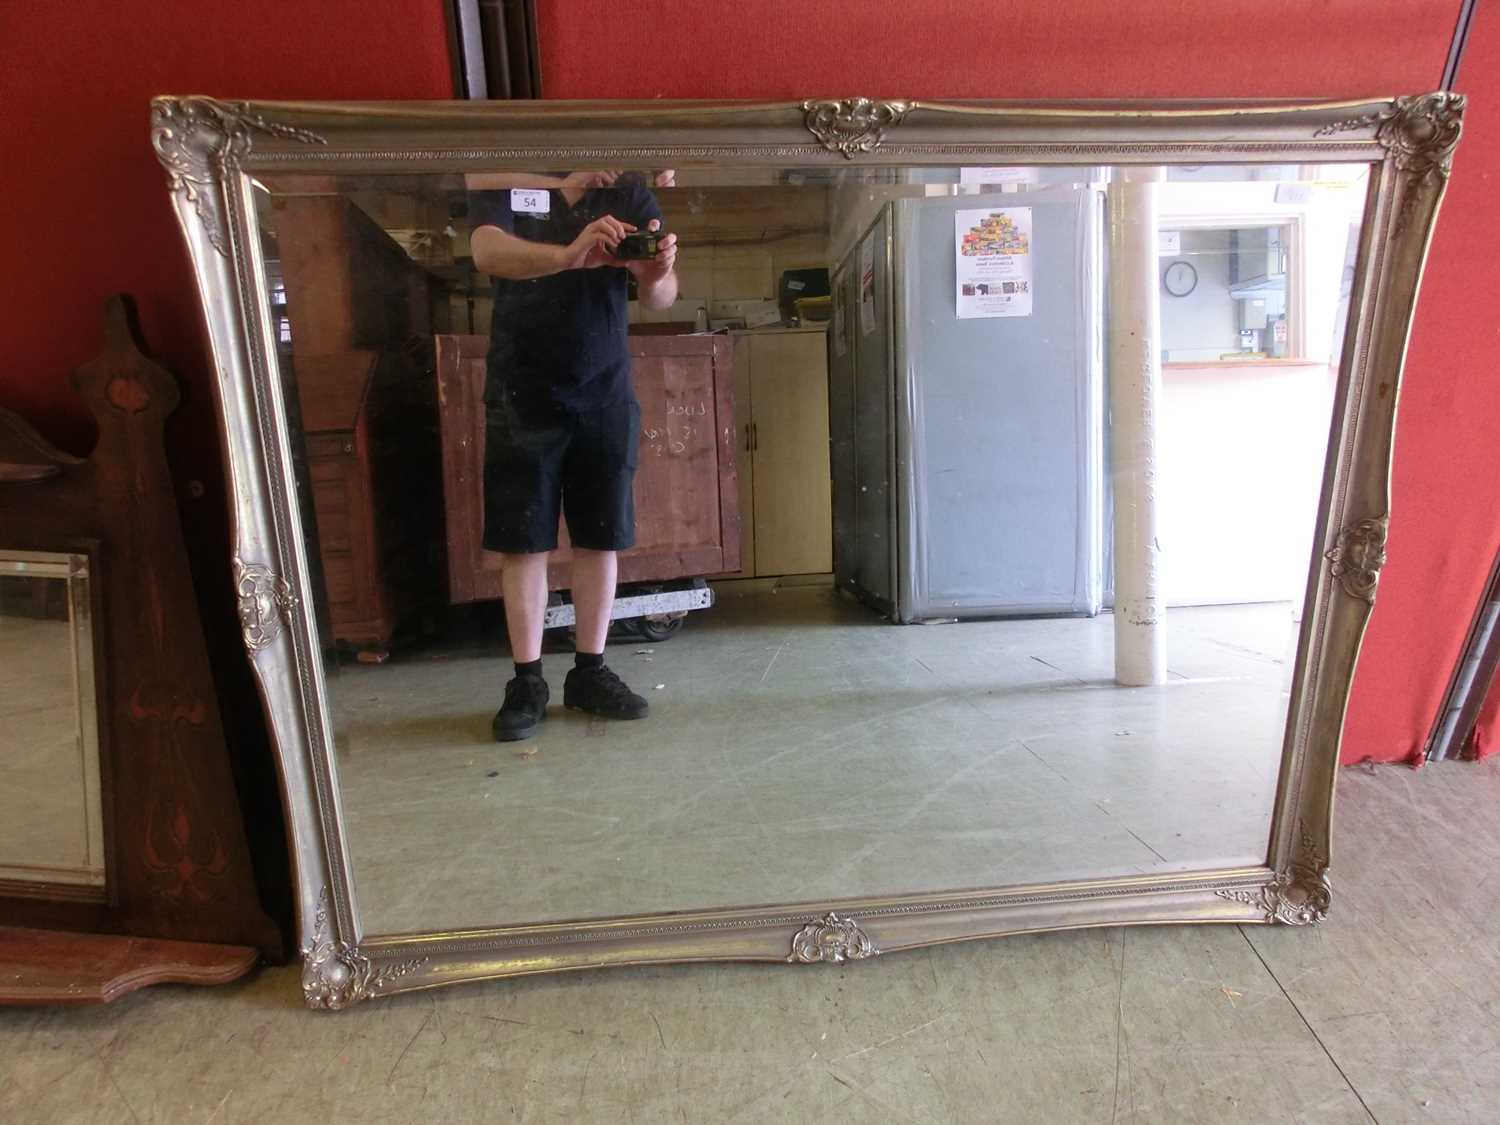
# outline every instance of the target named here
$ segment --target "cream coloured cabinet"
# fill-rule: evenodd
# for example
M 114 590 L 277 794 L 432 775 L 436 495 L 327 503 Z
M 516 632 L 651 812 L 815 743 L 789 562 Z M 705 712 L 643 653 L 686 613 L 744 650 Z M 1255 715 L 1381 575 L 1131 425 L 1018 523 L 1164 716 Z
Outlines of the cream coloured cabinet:
M 740 456 L 739 471 L 742 570 L 730 577 L 757 577 L 830 573 L 832 566 L 832 531 L 826 331 L 821 327 L 748 331 L 735 334 L 735 391 Z

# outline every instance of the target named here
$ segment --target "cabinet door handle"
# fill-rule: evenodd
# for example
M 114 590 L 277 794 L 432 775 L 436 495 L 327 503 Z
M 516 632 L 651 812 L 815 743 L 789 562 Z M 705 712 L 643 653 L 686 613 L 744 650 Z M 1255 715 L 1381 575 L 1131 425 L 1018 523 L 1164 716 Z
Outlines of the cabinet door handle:
M 745 452 L 752 452 L 752 424 L 747 422 L 744 427 L 745 439 Z
M 754 451 L 758 451 L 758 422 L 751 422 L 752 432 L 752 448 Z

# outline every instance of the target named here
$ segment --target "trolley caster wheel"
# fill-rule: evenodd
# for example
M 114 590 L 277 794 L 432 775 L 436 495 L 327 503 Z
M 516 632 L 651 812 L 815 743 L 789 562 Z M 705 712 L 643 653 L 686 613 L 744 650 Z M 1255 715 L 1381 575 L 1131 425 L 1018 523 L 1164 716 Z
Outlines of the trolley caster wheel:
M 636 620 L 638 631 L 645 640 L 653 642 L 662 642 L 671 638 L 682 628 L 687 616 L 686 610 L 673 613 L 646 616 Z

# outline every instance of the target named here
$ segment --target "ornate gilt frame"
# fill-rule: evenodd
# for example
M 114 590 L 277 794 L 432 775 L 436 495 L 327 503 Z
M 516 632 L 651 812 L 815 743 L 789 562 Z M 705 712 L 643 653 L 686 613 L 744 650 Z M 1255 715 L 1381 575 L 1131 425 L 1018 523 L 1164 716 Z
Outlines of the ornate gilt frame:
M 1389 471 L 1398 384 L 1424 257 L 1461 128 L 1463 97 L 1433 92 L 1414 97 L 1322 104 L 1017 105 L 850 99 L 778 103 L 261 103 L 164 96 L 153 103 L 152 135 L 194 263 L 216 366 L 236 522 L 232 574 L 249 658 L 257 674 L 278 757 L 295 874 L 305 997 L 311 1007 L 337 1009 L 370 997 L 454 982 L 604 965 L 728 959 L 832 964 L 940 942 L 1082 926 L 1181 922 L 1315 924 L 1329 910 L 1329 844 L 1338 744 L 1354 666 L 1385 555 Z M 676 167 L 787 164 L 1098 164 L 1366 162 L 1371 176 L 1321 505 L 1318 555 L 1311 570 L 1267 861 L 1255 867 L 968 891 L 402 935 L 366 935 L 356 905 L 341 814 L 292 470 L 285 409 L 278 390 L 249 178 L 252 174 L 442 172 L 532 166 Z

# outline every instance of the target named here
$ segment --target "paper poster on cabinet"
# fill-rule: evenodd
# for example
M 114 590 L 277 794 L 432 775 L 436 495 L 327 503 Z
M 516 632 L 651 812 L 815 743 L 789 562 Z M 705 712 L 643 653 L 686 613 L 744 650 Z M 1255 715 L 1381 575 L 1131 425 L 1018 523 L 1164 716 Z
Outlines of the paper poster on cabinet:
M 861 242 L 859 259 L 860 297 L 860 322 L 862 335 L 868 335 L 875 331 L 876 323 L 874 257 L 874 240 L 868 236 Z
M 1032 311 L 1031 207 L 958 210 L 955 214 L 956 272 L 956 304 L 958 318 L 1029 316 Z

